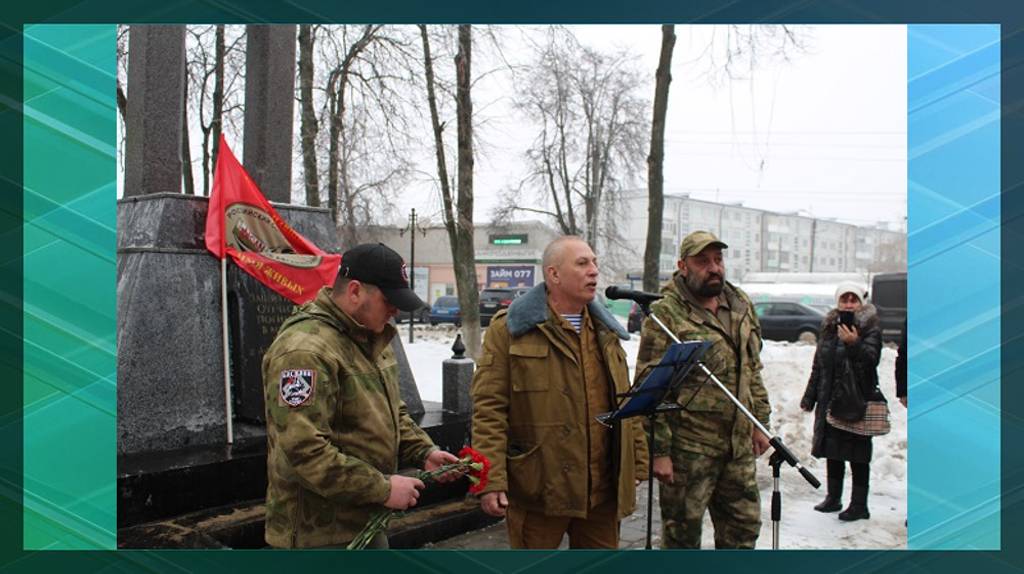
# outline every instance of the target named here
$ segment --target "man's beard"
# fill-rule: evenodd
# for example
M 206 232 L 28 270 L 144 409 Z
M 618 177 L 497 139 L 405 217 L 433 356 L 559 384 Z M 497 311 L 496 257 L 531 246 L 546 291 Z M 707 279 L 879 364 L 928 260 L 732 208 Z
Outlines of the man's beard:
M 706 280 L 702 281 L 696 276 L 696 273 L 691 272 L 685 279 L 688 289 L 695 295 L 702 298 L 708 298 L 720 296 L 724 288 L 724 274 L 721 276 L 715 275 L 713 276 L 709 275 Z M 719 281 L 715 285 L 709 282 L 716 277 Z

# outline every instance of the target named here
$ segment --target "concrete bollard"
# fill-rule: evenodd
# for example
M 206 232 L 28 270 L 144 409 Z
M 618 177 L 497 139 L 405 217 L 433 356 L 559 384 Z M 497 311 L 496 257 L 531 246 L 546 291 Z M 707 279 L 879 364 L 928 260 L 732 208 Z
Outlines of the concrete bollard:
M 459 333 L 452 347 L 453 357 L 444 360 L 442 368 L 443 386 L 442 407 L 445 412 L 462 415 L 469 415 L 472 411 L 472 403 L 470 395 L 470 387 L 476 365 L 473 360 L 464 356 L 465 348 Z

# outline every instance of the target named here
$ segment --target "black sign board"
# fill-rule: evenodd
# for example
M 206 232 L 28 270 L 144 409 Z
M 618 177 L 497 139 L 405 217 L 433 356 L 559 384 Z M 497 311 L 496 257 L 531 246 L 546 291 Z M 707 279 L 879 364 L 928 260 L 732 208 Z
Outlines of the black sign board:
M 493 245 L 524 245 L 528 243 L 528 234 L 491 234 L 489 237 L 489 243 Z
M 235 417 L 252 422 L 265 422 L 264 405 L 264 393 L 261 368 L 263 356 L 273 341 L 280 326 L 293 311 L 295 304 L 274 292 L 250 276 L 229 265 L 228 279 L 229 291 L 229 321 L 230 355 Z

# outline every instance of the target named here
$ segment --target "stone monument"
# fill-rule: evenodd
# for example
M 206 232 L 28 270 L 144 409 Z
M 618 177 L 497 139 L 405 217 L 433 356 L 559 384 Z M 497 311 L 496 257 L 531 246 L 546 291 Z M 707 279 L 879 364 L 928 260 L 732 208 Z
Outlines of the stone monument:
M 263 408 L 262 355 L 294 305 L 229 263 L 227 277 L 234 443 L 228 445 L 221 324 L 220 262 L 206 250 L 204 237 L 209 199 L 181 193 L 181 144 L 185 30 L 183 26 L 132 26 L 130 30 L 125 191 L 117 206 L 117 333 L 118 533 L 120 546 L 262 546 L 262 501 L 266 487 L 266 445 Z M 286 222 L 326 252 L 343 252 L 328 209 L 289 205 L 295 64 L 295 26 L 249 26 L 244 165 Z M 451 414 L 421 400 L 399 336 L 392 342 L 401 373 L 401 394 L 411 413 L 441 448 L 456 451 L 468 441 L 469 423 L 463 399 Z M 195 531 L 181 537 L 182 525 L 203 523 L 195 517 L 215 514 L 226 508 L 245 509 L 240 521 L 221 521 L 221 534 Z M 465 486 L 449 485 L 424 495 L 420 506 L 461 502 Z M 396 539 L 400 544 L 416 545 L 420 539 L 409 531 Z M 470 516 L 460 507 L 458 516 Z

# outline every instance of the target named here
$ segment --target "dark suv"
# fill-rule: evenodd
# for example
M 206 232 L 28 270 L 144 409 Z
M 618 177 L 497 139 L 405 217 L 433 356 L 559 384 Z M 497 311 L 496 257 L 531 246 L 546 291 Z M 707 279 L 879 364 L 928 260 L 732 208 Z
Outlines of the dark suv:
M 881 325 L 883 341 L 890 342 L 898 342 L 907 314 L 907 275 L 904 271 L 895 273 L 879 273 L 873 277 L 870 298 L 876 308 Z
M 513 300 L 526 293 L 530 288 L 518 288 L 487 288 L 481 291 L 479 297 L 479 306 L 480 322 L 481 326 L 488 326 L 492 317 L 499 311 L 508 307 Z

